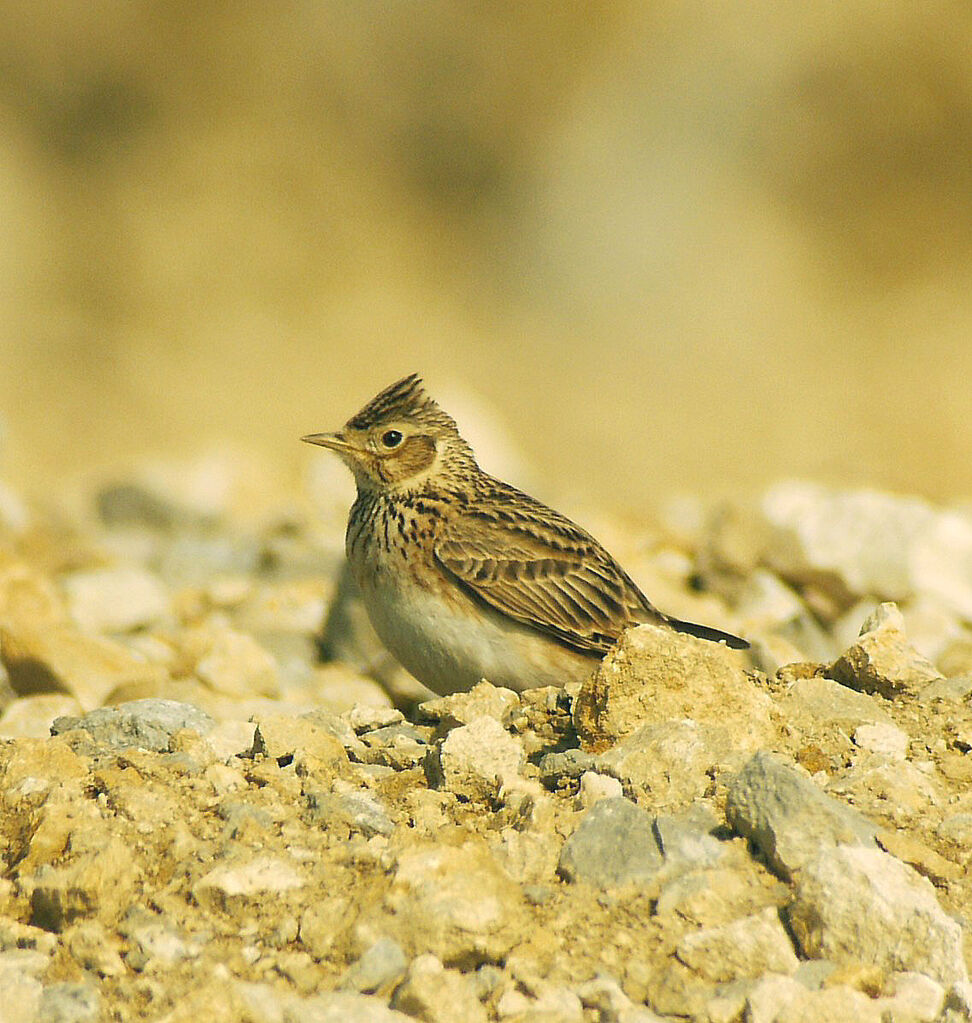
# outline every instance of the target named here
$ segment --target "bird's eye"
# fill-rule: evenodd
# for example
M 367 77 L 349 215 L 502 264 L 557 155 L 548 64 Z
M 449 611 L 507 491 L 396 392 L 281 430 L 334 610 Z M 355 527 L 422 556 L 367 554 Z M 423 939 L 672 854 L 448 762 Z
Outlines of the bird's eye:
M 391 449 L 397 447 L 403 441 L 403 434 L 397 430 L 388 430 L 381 437 L 382 444 L 387 448 Z

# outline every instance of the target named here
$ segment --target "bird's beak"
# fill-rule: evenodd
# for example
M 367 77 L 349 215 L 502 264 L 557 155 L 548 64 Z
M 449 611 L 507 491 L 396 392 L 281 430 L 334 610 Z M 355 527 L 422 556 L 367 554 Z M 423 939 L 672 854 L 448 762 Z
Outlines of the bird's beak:
M 300 438 L 305 442 L 325 447 L 339 453 L 347 453 L 352 447 L 344 436 L 339 432 L 333 433 L 324 433 L 308 435 Z

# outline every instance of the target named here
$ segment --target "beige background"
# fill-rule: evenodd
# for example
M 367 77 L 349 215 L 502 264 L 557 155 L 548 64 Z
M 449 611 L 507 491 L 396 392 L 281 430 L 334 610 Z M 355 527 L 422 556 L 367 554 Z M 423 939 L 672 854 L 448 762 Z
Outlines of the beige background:
M 972 492 L 972 10 L 966 2 L 855 0 L 842 4 L 714 3 L 286 2 L 259 4 L 66 0 L 57 4 L 5 3 L 0 25 L 0 472 L 36 492 L 84 468 L 149 453 L 185 454 L 230 437 L 294 470 L 312 453 L 295 438 L 339 423 L 377 389 L 408 371 L 423 371 L 433 393 L 474 392 L 497 412 L 552 487 L 571 487 L 609 506 L 633 508 L 675 489 L 716 495 L 794 474 L 957 498 Z

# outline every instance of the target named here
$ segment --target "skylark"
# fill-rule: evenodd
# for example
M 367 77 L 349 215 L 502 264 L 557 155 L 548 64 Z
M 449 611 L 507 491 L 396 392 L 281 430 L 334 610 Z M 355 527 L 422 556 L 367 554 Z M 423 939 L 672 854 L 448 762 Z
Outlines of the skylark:
M 376 632 L 401 665 L 439 695 L 468 689 L 483 679 L 515 690 L 584 680 L 627 627 L 649 622 L 738 649 L 749 646 L 744 640 L 715 629 L 675 619 L 657 610 L 601 544 L 575 523 L 528 495 L 482 471 L 454 421 L 425 393 L 420 378 L 413 374 L 383 390 L 337 432 L 309 435 L 302 440 L 336 451 L 352 472 L 358 489 L 347 524 L 346 549 L 353 574 Z

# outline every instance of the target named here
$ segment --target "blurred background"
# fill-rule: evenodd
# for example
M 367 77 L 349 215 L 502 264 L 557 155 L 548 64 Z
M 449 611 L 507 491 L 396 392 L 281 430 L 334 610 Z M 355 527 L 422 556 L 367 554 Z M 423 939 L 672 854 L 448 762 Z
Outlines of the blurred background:
M 863 0 L 823 5 L 656 2 L 272 2 L 64 0 L 56 5 L 5 3 L 0 26 L 0 474 L 37 494 L 78 471 L 148 455 L 185 456 L 230 440 L 294 474 L 316 453 L 297 443 L 300 434 L 336 427 L 387 382 L 416 370 L 461 422 L 467 408 L 505 425 L 541 479 L 540 496 L 568 487 L 608 508 L 641 509 L 678 490 L 714 497 L 793 475 L 962 499 L 972 488 L 972 8 L 966 2 Z

